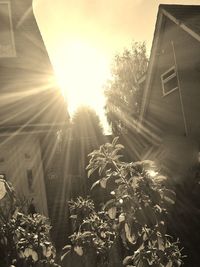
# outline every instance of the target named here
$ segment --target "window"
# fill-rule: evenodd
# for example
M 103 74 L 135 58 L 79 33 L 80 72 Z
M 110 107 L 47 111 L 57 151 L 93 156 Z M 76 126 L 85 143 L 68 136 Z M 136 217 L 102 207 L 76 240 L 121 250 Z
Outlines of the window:
M 171 68 L 161 75 L 161 80 L 162 84 L 163 94 L 164 96 L 167 95 L 177 89 L 178 89 L 178 83 L 175 67 L 173 67 Z
M 12 26 L 11 13 L 10 3 L 7 1 L 0 1 L 0 58 L 9 57 L 13 57 L 16 55 L 15 51 L 14 38 Z

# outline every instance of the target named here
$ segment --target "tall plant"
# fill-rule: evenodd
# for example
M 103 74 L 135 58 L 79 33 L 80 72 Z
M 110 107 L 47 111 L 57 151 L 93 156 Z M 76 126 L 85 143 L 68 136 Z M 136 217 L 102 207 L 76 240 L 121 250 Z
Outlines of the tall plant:
M 181 266 L 182 262 L 182 257 L 177 242 L 173 242 L 172 238 L 166 234 L 166 229 L 167 215 L 171 207 L 175 202 L 176 195 L 169 185 L 167 177 L 161 175 L 152 161 L 134 162 L 129 163 L 121 161 L 120 151 L 125 147 L 117 143 L 118 138 L 115 138 L 112 143 L 107 143 L 96 150 L 89 154 L 90 160 L 88 167 L 87 165 L 88 176 L 94 175 L 98 176 L 98 180 L 92 185 L 92 190 L 98 186 L 107 191 L 108 195 L 107 201 L 101 207 L 100 211 L 96 211 L 92 201 L 90 201 L 90 210 L 86 204 L 88 212 L 80 218 L 80 214 L 84 214 L 82 211 L 86 208 L 83 203 L 87 204 L 84 199 L 73 202 L 73 206 L 79 209 L 71 208 L 73 221 L 74 219 L 76 223 L 75 231 L 71 237 L 71 245 L 66 247 L 64 257 L 71 251 L 83 257 L 89 253 L 88 247 L 92 247 L 97 256 L 97 263 L 101 266 L 108 266 L 110 258 L 110 252 L 117 243 L 118 250 L 124 250 L 122 262 L 124 266 L 147 267 L 147 266 L 162 267 Z

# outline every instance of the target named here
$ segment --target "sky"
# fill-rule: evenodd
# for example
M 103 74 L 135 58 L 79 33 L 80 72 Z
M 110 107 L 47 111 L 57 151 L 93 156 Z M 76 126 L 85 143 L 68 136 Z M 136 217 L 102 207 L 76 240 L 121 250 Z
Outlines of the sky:
M 162 1 L 156 0 L 62 0 L 34 0 L 33 3 L 35 16 L 48 52 L 58 80 L 64 94 L 67 99 L 71 115 L 79 104 L 87 104 L 93 107 L 100 116 L 103 124 L 106 125 L 104 111 L 105 100 L 103 94 L 103 86 L 110 75 L 110 68 L 114 55 L 121 52 L 125 48 L 130 47 L 132 41 L 146 42 L 148 51 L 150 51 L 156 19 L 159 4 L 193 4 L 200 5 L 200 0 L 188 0 L 170 1 L 164 0 Z

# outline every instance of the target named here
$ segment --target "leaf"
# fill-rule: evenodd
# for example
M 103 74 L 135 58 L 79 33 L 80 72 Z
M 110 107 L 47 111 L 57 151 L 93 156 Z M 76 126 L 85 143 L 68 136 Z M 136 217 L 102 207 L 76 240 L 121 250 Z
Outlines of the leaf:
M 112 145 L 115 146 L 119 138 L 120 137 L 115 137 L 112 142 Z
M 172 261 L 169 261 L 166 266 L 167 267 L 173 267 L 173 265 Z
M 3 199 L 6 194 L 6 192 L 5 181 L 2 179 L 0 179 L 0 200 Z
M 106 188 L 107 180 L 109 179 L 105 178 L 102 178 L 100 181 L 100 186 L 105 189 Z
M 90 190 L 95 189 L 93 188 L 100 184 L 100 180 L 99 180 L 94 183 L 93 184 Z
M 125 257 L 123 261 L 123 265 L 127 265 L 132 263 L 133 257 L 134 256 L 129 256 Z
M 131 231 L 129 226 L 126 222 L 124 227 L 126 236 L 126 237 L 129 242 L 133 244 L 135 244 L 136 238 L 136 236 L 134 235 L 135 234 L 131 235 Z
M 119 223 L 120 223 L 124 221 L 125 221 L 125 214 L 123 213 L 122 212 L 119 216 Z
M 94 167 L 90 169 L 89 168 L 88 166 L 89 171 L 88 169 L 88 178 L 91 176 L 98 167 Z M 86 167 L 86 169 L 87 169 L 87 168 Z
M 71 251 L 70 250 L 68 251 L 61 256 L 61 261 L 63 261 L 63 260 Z
M 107 164 L 107 162 L 103 164 L 102 164 L 100 168 L 99 169 L 99 175 L 101 175 L 105 168 Z
M 115 147 L 120 150 L 125 148 L 124 147 L 122 144 L 121 144 L 117 144 Z
M 79 256 L 82 256 L 83 254 L 83 248 L 80 246 L 76 246 L 75 245 L 74 250 Z
M 102 230 L 100 234 L 102 238 L 106 238 L 106 233 L 103 231 Z
M 102 210 L 108 209 L 114 206 L 113 204 L 115 204 L 115 199 L 111 199 L 109 200 L 105 203 L 105 204 L 102 209 L 104 209 Z
M 142 260 L 140 260 L 137 266 L 138 267 L 144 267 Z
M 67 245 L 62 248 L 63 252 L 65 250 L 71 250 L 72 245 L 71 247 L 71 245 Z
M 164 243 L 163 239 L 159 236 L 158 237 L 158 246 L 159 250 L 164 251 L 165 250 Z
M 71 215 L 70 218 L 73 219 L 77 219 L 77 215 Z
M 116 217 L 117 208 L 115 207 L 113 207 L 108 210 L 108 214 L 111 219 L 115 219 Z
M 115 178 L 115 183 L 118 184 L 122 182 L 122 179 L 121 178 L 117 178 L 116 180 Z
M 173 205 L 174 204 L 175 204 L 176 199 L 176 195 L 174 191 L 167 189 L 166 188 L 163 192 L 163 199 L 168 203 Z

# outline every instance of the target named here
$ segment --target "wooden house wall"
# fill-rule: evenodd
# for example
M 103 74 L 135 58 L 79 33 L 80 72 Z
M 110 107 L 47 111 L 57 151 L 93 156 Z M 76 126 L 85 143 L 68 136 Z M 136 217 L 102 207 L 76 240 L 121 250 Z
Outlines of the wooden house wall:
M 198 157 L 200 130 L 199 120 L 200 108 L 199 102 L 200 98 L 200 74 L 199 70 L 200 58 L 200 43 L 183 30 L 177 25 L 167 18 L 163 20 L 162 30 L 159 38 L 160 41 L 158 50 L 156 52 L 156 64 L 154 67 L 153 80 L 150 88 L 151 92 L 148 101 L 147 110 L 144 119 L 144 123 L 146 131 L 142 134 L 150 141 L 145 151 L 143 151 L 143 159 L 151 159 L 156 161 L 158 165 L 174 178 L 177 182 L 185 176 L 190 167 L 198 163 Z M 163 97 L 163 92 L 161 80 L 161 75 L 176 64 L 179 81 L 179 88 Z M 153 142 L 157 137 L 157 147 Z
M 150 124 L 158 130 L 160 136 L 168 134 L 174 134 L 183 136 L 186 135 L 180 97 L 180 92 L 182 96 L 183 106 L 189 135 L 199 134 L 199 126 L 198 117 L 200 110 L 199 100 L 200 98 L 200 80 L 199 69 L 198 67 L 200 63 L 200 43 L 167 18 L 161 34 L 161 43 L 156 55 L 157 59 L 156 69 L 154 75 L 151 87 L 151 93 L 149 99 L 149 103 L 145 119 Z M 170 93 L 169 95 L 163 96 L 161 79 L 161 75 L 171 67 L 175 65 L 174 52 L 175 54 L 180 85 L 180 89 Z M 174 51 L 173 50 L 174 45 Z

